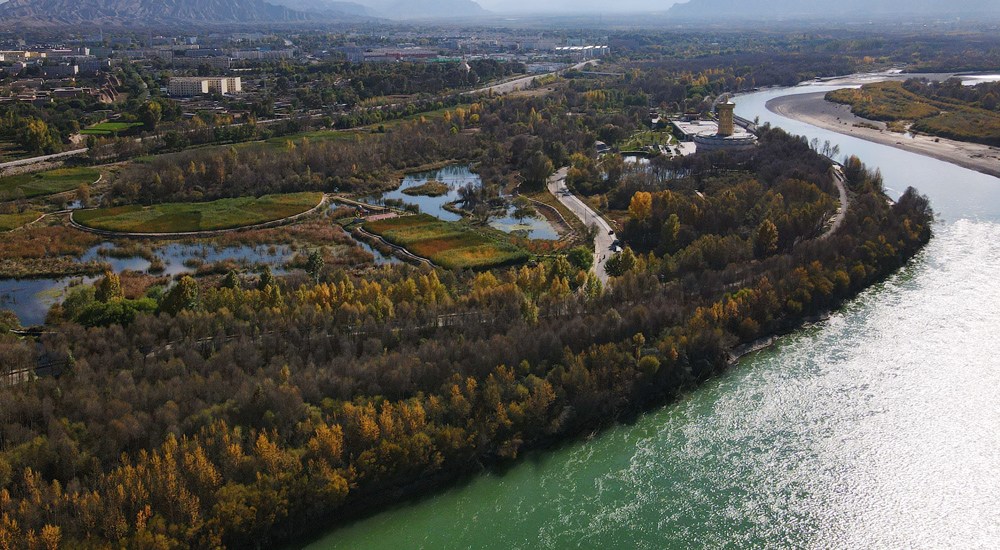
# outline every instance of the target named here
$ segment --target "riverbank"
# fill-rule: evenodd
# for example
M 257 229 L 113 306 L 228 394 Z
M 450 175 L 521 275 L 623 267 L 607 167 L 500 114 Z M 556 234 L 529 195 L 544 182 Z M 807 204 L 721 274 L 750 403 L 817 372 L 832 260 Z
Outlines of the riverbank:
M 847 106 L 825 101 L 825 91 L 779 97 L 765 103 L 768 110 L 785 117 L 842 134 L 926 156 L 1000 178 L 1000 148 L 922 135 L 901 134 L 888 131 L 883 123 L 868 120 L 854 115 Z

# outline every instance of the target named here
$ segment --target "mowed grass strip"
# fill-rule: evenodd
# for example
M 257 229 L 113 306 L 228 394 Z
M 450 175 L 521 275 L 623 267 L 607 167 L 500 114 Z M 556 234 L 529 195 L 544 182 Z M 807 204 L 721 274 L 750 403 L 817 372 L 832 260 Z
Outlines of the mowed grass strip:
M 302 193 L 221 199 L 216 201 L 197 203 L 172 203 L 149 206 L 134 205 L 101 209 L 79 211 L 74 214 L 74 220 L 81 225 L 100 230 L 124 233 L 180 233 L 234 229 L 278 220 L 300 214 L 317 206 L 322 199 L 322 192 L 303 192 Z
M 449 269 L 484 269 L 522 263 L 528 259 L 527 252 L 508 242 L 503 242 L 489 238 L 477 231 L 457 222 L 446 222 L 426 214 L 422 214 L 366 223 L 364 229 L 381 236 L 392 243 L 404 247 L 416 255 L 429 259 L 436 264 Z
M 49 195 L 73 190 L 84 184 L 90 184 L 96 181 L 100 176 L 100 171 L 93 168 L 64 168 L 44 172 L 29 174 L 22 174 L 8 177 L 0 178 L 0 200 L 9 200 Z

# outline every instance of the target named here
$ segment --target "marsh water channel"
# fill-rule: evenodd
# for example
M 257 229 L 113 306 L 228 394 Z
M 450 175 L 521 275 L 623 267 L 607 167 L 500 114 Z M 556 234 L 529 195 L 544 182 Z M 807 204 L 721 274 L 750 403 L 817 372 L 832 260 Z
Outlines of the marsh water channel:
M 775 115 L 765 108 L 768 99 L 831 89 L 818 83 L 765 91 L 737 98 L 737 115 L 778 125 L 793 133 L 827 141 L 881 169 L 891 195 L 897 196 L 910 184 L 929 196 L 939 216 L 931 244 L 899 273 L 859 296 L 824 322 L 779 339 L 776 346 L 743 359 L 735 368 L 679 400 L 623 425 L 550 451 L 531 454 L 504 473 L 487 472 L 460 486 L 396 506 L 364 520 L 335 528 L 308 547 L 315 549 L 608 548 L 995 548 L 1000 538 L 1000 358 L 997 330 L 1000 325 L 1000 179 L 886 146 L 847 137 Z
M 162 261 L 164 270 L 157 275 L 172 276 L 195 272 L 200 265 L 231 261 L 245 266 L 269 265 L 275 273 L 282 273 L 284 264 L 294 256 L 294 251 L 288 245 L 272 245 L 216 247 L 197 243 L 171 243 L 152 247 L 156 256 Z M 50 307 L 62 299 L 67 289 L 75 285 L 92 283 L 97 277 L 77 277 L 27 279 L 0 279 L 0 308 L 13 309 L 25 327 L 43 323 Z M 145 272 L 150 268 L 152 262 L 142 257 L 115 258 L 104 253 L 115 248 L 113 243 L 106 242 L 91 247 L 79 259 L 80 263 L 95 262 L 107 263 L 116 274 L 126 270 Z
M 268 265 L 277 274 L 284 273 L 284 265 L 297 253 L 289 245 L 270 245 L 218 247 L 203 243 L 173 243 L 157 245 L 154 241 L 151 245 L 155 254 L 163 263 L 164 271 L 157 275 L 174 276 L 197 271 L 198 266 L 231 261 L 246 267 Z M 398 189 L 367 199 L 371 202 L 380 203 L 387 199 L 401 200 L 405 203 L 417 205 L 421 211 L 448 221 L 460 220 L 461 215 L 446 209 L 446 205 L 459 199 L 458 189 L 466 185 L 483 185 L 480 177 L 472 171 L 468 165 L 453 165 L 437 170 L 406 175 Z M 17 279 L 0 279 L 0 307 L 15 311 L 24 326 L 42 325 L 50 307 L 64 298 L 66 290 L 75 285 L 94 283 L 96 277 L 76 277 Z M 517 218 L 512 205 L 503 215 L 495 215 L 490 222 L 491 226 L 506 232 L 516 232 L 528 238 L 554 240 L 559 238 L 557 231 L 543 218 L 539 216 Z M 78 259 L 82 263 L 95 261 L 107 263 L 115 273 L 126 270 L 146 272 L 152 263 L 144 257 L 117 258 L 101 252 L 115 248 L 114 243 L 106 242 L 92 247 Z M 406 195 L 403 190 L 425 184 L 429 179 L 447 184 L 450 190 L 444 195 L 436 197 Z M 384 255 L 363 241 L 356 241 L 357 245 L 371 254 L 376 265 L 400 263 L 397 257 Z

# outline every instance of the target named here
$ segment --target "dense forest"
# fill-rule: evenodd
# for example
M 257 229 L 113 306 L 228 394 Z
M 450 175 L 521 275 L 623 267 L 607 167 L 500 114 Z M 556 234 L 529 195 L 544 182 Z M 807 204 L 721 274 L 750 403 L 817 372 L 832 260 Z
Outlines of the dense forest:
M 797 326 L 804 317 L 829 310 L 899 267 L 930 238 L 931 211 L 926 200 L 909 189 L 894 205 L 886 202 L 880 177 L 853 158 L 843 167 L 852 200 L 842 228 L 822 240 L 816 238 L 832 208 L 831 163 L 796 137 L 765 128 L 758 150 L 744 155 L 705 155 L 654 168 L 660 173 L 622 175 L 622 191 L 610 191 L 611 207 L 627 209 L 626 251 L 616 258 L 614 280 L 607 288 L 563 257 L 533 265 L 477 274 L 402 267 L 357 275 L 332 266 L 307 279 L 244 274 L 218 279 L 182 279 L 150 312 L 139 312 L 129 323 L 88 327 L 56 316 L 37 344 L 8 335 L 0 336 L 1 363 L 12 370 L 41 361 L 61 369 L 61 376 L 0 388 L 0 547 L 44 547 L 59 543 L 95 547 L 268 547 L 352 516 L 356 511 L 418 493 L 481 466 L 514 459 L 529 449 L 590 430 L 663 402 L 725 368 L 735 347 Z M 538 155 L 571 157 L 595 137 L 565 112 L 567 97 L 497 102 L 480 113 L 482 159 L 499 158 L 512 165 Z M 114 279 L 108 276 L 86 300 L 110 304 L 123 298 Z M 149 195 L 164 200 L 181 189 Z M 550 145 L 556 134 L 565 145 Z
M 219 147 L 158 156 L 148 162 L 131 164 L 116 177 L 107 200 L 116 204 L 168 202 L 311 190 L 361 193 L 393 186 L 399 171 L 447 160 L 475 160 L 485 181 L 502 184 L 515 172 L 522 173 L 528 181 L 539 185 L 549 173 L 531 170 L 540 160 L 547 166 L 565 164 L 571 154 L 588 150 L 599 135 L 589 128 L 609 129 L 626 134 L 638 124 L 638 117 L 588 108 L 584 96 L 572 90 L 544 97 L 486 101 L 449 109 L 440 116 L 421 117 L 386 127 L 382 133 L 321 133 L 317 139 L 299 138 L 274 146 L 266 144 L 243 147 Z M 574 108 L 581 108 L 584 119 L 569 114 Z

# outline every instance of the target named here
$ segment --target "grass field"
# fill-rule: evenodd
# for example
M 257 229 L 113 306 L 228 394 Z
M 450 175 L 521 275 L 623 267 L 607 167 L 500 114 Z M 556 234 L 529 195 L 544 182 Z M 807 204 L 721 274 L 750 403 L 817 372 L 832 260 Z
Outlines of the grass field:
M 84 184 L 91 184 L 100 177 L 100 171 L 93 168 L 65 168 L 31 174 L 23 174 L 4 178 L 0 178 L 0 200 L 10 200 L 18 198 L 28 198 L 53 194 L 73 190 Z
M 79 132 L 83 135 L 105 136 L 117 134 L 138 126 L 142 126 L 144 124 L 136 122 L 135 123 L 113 122 L 105 122 L 84 129 Z
M 0 231 L 10 231 L 24 225 L 37 219 L 41 214 L 35 211 L 29 211 L 17 214 L 0 214 Z
M 281 195 L 270 195 L 257 198 L 251 197 L 232 198 L 200 203 L 173 203 L 150 206 L 134 205 L 101 209 L 79 211 L 74 214 L 74 220 L 81 225 L 101 230 L 128 233 L 175 233 L 232 229 L 278 220 L 308 211 L 319 204 L 323 194 L 315 191 Z
M 483 269 L 521 263 L 528 259 L 528 253 L 508 242 L 503 241 L 499 235 L 488 236 L 460 222 L 446 222 L 429 215 L 422 214 L 366 223 L 364 227 L 367 231 L 377 234 L 396 245 L 403 246 L 416 255 L 429 259 L 436 264 L 451 269 Z

